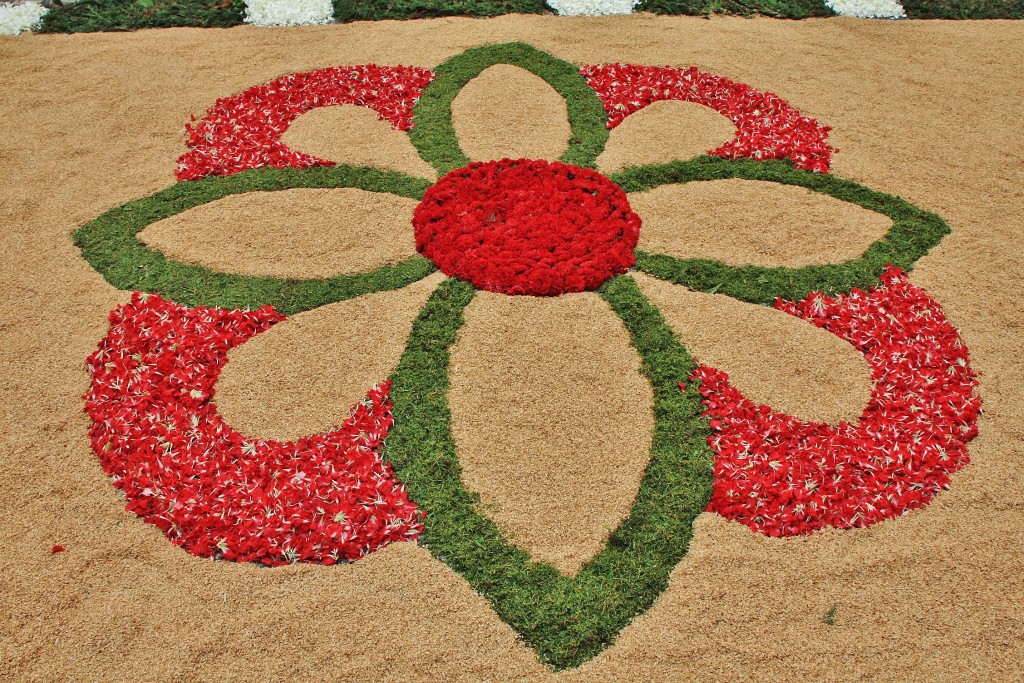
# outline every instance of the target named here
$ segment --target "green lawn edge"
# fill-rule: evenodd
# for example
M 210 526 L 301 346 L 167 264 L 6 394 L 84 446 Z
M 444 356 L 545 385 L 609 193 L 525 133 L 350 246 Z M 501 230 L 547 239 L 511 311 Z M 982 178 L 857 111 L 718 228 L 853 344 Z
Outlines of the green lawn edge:
M 415 125 L 408 133 L 409 138 L 423 159 L 434 167 L 440 175 L 469 164 L 470 160 L 460 147 L 452 122 L 452 103 L 464 86 L 486 69 L 497 64 L 511 64 L 529 71 L 545 81 L 565 99 L 572 136 L 560 161 L 582 167 L 593 168 L 609 137 L 606 115 L 602 104 L 576 66 L 522 42 L 512 42 L 467 49 L 436 67 L 437 76 L 425 89 L 413 109 Z
M 574 580 L 561 575 L 550 565 L 531 561 L 526 552 L 507 541 L 494 523 L 481 512 L 479 496 L 463 487 L 447 399 L 450 350 L 464 321 L 463 312 L 476 292 L 470 284 L 454 278 L 442 282 L 427 302 L 415 322 L 404 353 L 390 381 L 395 422 L 382 454 L 407 488 L 411 499 L 427 512 L 421 543 L 438 559 L 459 573 L 536 652 L 541 661 L 557 670 L 578 666 L 608 647 L 627 624 L 648 608 L 667 586 L 669 574 L 687 552 L 696 517 L 706 510 L 713 483 L 713 456 L 706 442 L 709 430 L 695 385 L 680 391 L 696 364 L 629 275 L 606 282 L 598 292 L 627 328 L 654 393 L 655 426 L 650 460 L 628 518 L 613 532 L 605 549 L 585 564 Z
M 243 24 L 245 4 L 243 0 L 232 0 L 226 3 L 219 0 L 84 0 L 52 9 L 43 19 L 41 31 L 51 33 L 122 31 L 169 27 L 228 27 Z M 333 0 L 334 15 L 337 22 L 367 21 L 389 19 L 403 20 L 453 16 L 490 17 L 508 14 L 546 14 L 554 11 L 541 0 Z M 705 16 L 718 15 L 761 16 L 796 20 L 808 18 L 835 16 L 823 0 L 644 0 L 636 10 L 658 14 Z M 1024 0 L 902 0 L 909 19 L 1024 19 Z
M 882 238 L 872 244 L 861 257 L 839 263 L 796 267 L 731 266 L 711 259 L 688 259 L 636 251 L 636 268 L 644 273 L 699 291 L 725 294 L 742 301 L 770 305 L 778 297 L 789 300 L 798 300 L 818 291 L 831 295 L 875 286 L 888 264 L 908 270 L 950 231 L 948 224 L 937 215 L 920 209 L 901 198 L 872 190 L 855 182 L 834 176 L 797 169 L 788 161 L 727 160 L 712 156 L 703 156 L 692 160 L 632 168 L 609 176 L 627 192 L 643 192 L 663 185 L 734 178 L 801 186 L 884 215 L 893 220 L 893 224 Z
M 152 223 L 230 195 L 251 192 L 268 192 L 300 188 L 352 188 L 389 193 L 420 200 L 430 183 L 424 179 L 373 169 L 338 165 L 306 169 L 256 169 L 228 176 L 211 176 L 201 180 L 180 182 L 149 196 L 129 202 L 110 210 L 79 228 L 74 235 L 74 242 L 88 263 L 117 289 L 151 292 L 185 305 L 253 309 L 268 305 L 287 315 L 374 292 L 397 289 L 410 284 L 437 270 L 430 261 L 419 256 L 365 273 L 324 278 L 292 279 L 236 275 L 174 260 L 140 241 L 136 234 Z

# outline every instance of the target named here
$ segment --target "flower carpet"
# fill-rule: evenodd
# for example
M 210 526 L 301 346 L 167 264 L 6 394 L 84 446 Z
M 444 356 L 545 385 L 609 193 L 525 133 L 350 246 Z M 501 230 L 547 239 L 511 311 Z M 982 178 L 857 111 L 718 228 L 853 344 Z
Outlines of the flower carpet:
M 1021 673 L 1022 367 L 1016 334 L 1024 317 L 1019 183 L 1024 137 L 1012 111 L 1021 93 L 1024 28 L 1012 22 L 948 23 L 622 17 L 512 17 L 264 29 L 253 27 L 4 39 L 0 44 L 10 88 L 4 198 L 5 469 L 0 481 L 4 541 L 3 639 L 14 680 L 310 678 L 353 680 L 966 680 L 1016 680 Z

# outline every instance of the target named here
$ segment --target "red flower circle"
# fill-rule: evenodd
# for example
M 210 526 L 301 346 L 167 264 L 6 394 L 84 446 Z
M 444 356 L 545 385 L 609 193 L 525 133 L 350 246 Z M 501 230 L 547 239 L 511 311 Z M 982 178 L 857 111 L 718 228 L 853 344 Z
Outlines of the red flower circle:
M 413 216 L 417 250 L 434 262 L 446 274 L 465 279 L 480 289 L 514 295 L 550 296 L 595 289 L 612 276 L 625 272 L 636 263 L 633 251 L 639 238 L 640 219 L 631 209 L 624 191 L 598 172 L 557 162 L 505 159 L 500 161 L 476 162 L 447 174 L 428 190 Z

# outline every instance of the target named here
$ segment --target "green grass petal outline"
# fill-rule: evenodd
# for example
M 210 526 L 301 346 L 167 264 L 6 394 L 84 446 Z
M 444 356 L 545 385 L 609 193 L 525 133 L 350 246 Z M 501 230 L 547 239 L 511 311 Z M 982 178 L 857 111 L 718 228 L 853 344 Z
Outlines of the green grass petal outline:
M 414 501 L 428 512 L 421 541 L 440 560 L 459 573 L 491 603 L 496 612 L 536 650 L 540 659 L 556 670 L 577 666 L 603 651 L 635 616 L 646 611 L 667 586 L 669 573 L 686 554 L 696 517 L 707 509 L 713 482 L 713 455 L 706 441 L 709 430 L 695 385 L 679 391 L 696 364 L 630 276 L 620 276 L 605 283 L 599 293 L 625 325 L 643 361 L 643 372 L 653 386 L 655 426 L 650 460 L 629 517 L 613 532 L 606 547 L 582 567 L 574 580 L 563 576 L 548 564 L 533 562 L 525 551 L 506 541 L 494 523 L 481 513 L 479 496 L 463 487 L 447 399 L 450 350 L 463 323 L 463 312 L 476 292 L 471 285 L 455 278 L 447 279 L 435 291 L 420 312 L 391 383 L 395 422 L 383 452 Z
M 287 315 L 367 294 L 404 287 L 434 272 L 437 268 L 428 260 L 419 256 L 365 273 L 324 278 L 290 279 L 229 274 L 171 259 L 141 242 L 136 235 L 151 223 L 230 195 L 251 192 L 268 192 L 298 188 L 353 188 L 420 199 L 430 185 L 429 181 L 400 173 L 345 165 L 304 169 L 255 169 L 228 176 L 211 176 L 201 180 L 180 182 L 144 198 L 128 202 L 83 225 L 74 235 L 74 242 L 86 260 L 113 286 L 120 289 L 151 292 L 185 305 L 254 309 L 267 304 Z
M 711 259 L 683 258 L 636 251 L 636 268 L 650 275 L 699 291 L 722 293 L 746 302 L 771 305 L 777 297 L 796 301 L 818 290 L 830 295 L 878 285 L 880 276 L 889 263 L 908 271 L 950 231 L 948 224 L 938 215 L 920 209 L 901 198 L 872 190 L 855 182 L 834 176 L 797 169 L 788 161 L 727 160 L 712 156 L 703 156 L 687 161 L 631 168 L 609 176 L 627 192 L 643 192 L 663 185 L 732 178 L 767 181 L 804 187 L 888 216 L 894 223 L 884 236 L 869 247 L 862 256 L 839 263 L 796 267 L 733 266 Z
M 451 104 L 464 86 L 488 67 L 498 64 L 511 64 L 527 70 L 541 78 L 554 88 L 565 100 L 572 134 L 567 151 L 559 158 L 562 162 L 582 167 L 593 168 L 608 139 L 607 118 L 600 100 L 575 65 L 521 42 L 511 42 L 468 49 L 436 67 L 437 77 L 426 88 L 414 108 L 414 126 L 407 134 L 422 158 L 436 169 L 440 175 L 467 165 L 470 161 L 459 145 L 451 118 Z

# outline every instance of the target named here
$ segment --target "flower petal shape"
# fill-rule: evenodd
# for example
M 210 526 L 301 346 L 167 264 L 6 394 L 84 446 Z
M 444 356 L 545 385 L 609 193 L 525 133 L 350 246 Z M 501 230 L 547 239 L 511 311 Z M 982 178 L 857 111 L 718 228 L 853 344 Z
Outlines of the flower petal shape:
M 138 234 L 144 244 L 177 261 L 199 265 L 214 271 L 250 276 L 298 279 L 322 278 L 371 272 L 385 266 L 394 266 L 417 256 L 410 219 L 417 203 L 414 199 L 352 188 L 324 189 L 305 188 L 231 195 L 153 223 Z
M 279 139 L 294 120 L 313 108 L 349 104 L 368 107 L 399 130 L 408 130 L 411 126 L 412 106 L 434 75 L 430 70 L 415 67 L 364 65 L 334 67 L 284 76 L 236 95 L 219 100 L 196 125 L 186 125 L 188 152 L 179 158 L 176 173 L 179 180 L 195 180 L 211 175 L 228 175 L 245 170 L 267 167 L 280 168 L 331 165 L 331 162 L 291 150 Z
M 463 87 L 452 103 L 452 124 L 463 152 L 473 161 L 480 161 L 522 158 L 556 160 L 566 151 L 571 134 L 565 100 L 546 81 L 523 68 L 507 64 L 496 64 L 481 72 Z
M 426 276 L 436 268 L 429 261 L 419 256 L 364 273 L 323 278 L 285 279 L 273 277 L 232 274 L 172 259 L 143 243 L 137 234 L 153 223 L 232 195 L 306 188 L 351 188 L 420 200 L 429 185 L 428 181 L 393 172 L 340 165 L 306 170 L 261 168 L 227 176 L 210 176 L 197 181 L 180 182 L 150 196 L 124 204 L 85 224 L 75 234 L 75 243 L 81 250 L 83 257 L 115 287 L 156 293 L 184 304 L 224 307 L 253 308 L 269 305 L 288 315 L 373 292 L 401 288 Z
M 317 107 L 299 116 L 278 139 L 297 154 L 318 158 L 332 163 L 394 171 L 431 180 L 436 179 L 436 171 L 419 157 L 403 130 L 395 127 L 368 108 L 349 104 L 336 106 Z
M 649 459 L 654 422 L 652 389 L 641 371 L 641 359 L 630 343 L 629 334 L 604 300 L 594 293 L 557 297 L 514 297 L 480 291 L 465 310 L 466 321 L 452 350 L 449 398 L 453 436 L 466 489 L 479 493 L 488 515 L 511 540 L 538 562 L 548 562 L 570 577 L 603 548 L 610 533 L 625 519 L 634 500 Z
M 131 301 L 112 312 L 110 332 L 87 362 L 92 384 L 85 396 L 93 448 L 108 473 L 127 498 L 127 509 L 160 528 L 171 541 L 196 555 L 276 565 L 299 561 L 328 564 L 354 560 L 390 542 L 415 538 L 422 529 L 419 513 L 379 452 L 393 421 L 386 383 L 371 390 L 346 418 L 339 415 L 340 428 L 323 435 L 286 442 L 249 439 L 224 423 L 210 400 L 227 351 L 284 319 L 269 307 L 252 312 L 188 307 L 136 292 Z
M 628 117 L 611 130 L 607 146 L 597 161 L 597 166 L 602 172 L 609 173 L 620 171 L 629 166 L 642 166 L 692 158 L 721 147 L 736 136 L 736 127 L 734 123 L 713 109 L 693 102 L 673 100 L 662 100 L 651 104 Z
M 629 198 L 630 204 L 643 220 L 638 249 L 650 253 L 666 254 L 678 258 L 710 259 L 734 266 L 752 265 L 796 267 L 837 262 L 860 257 L 892 227 L 893 220 L 885 215 L 805 187 L 770 182 L 732 178 L 702 182 L 664 185 L 645 192 L 633 193 Z
M 489 67 L 500 64 L 520 67 L 543 79 L 564 99 L 571 133 L 567 148 L 558 160 L 571 165 L 592 169 L 608 138 L 607 119 L 596 95 L 575 66 L 523 43 L 508 43 L 469 49 L 438 66 L 436 70 L 437 78 L 426 88 L 414 108 L 415 126 L 409 130 L 410 139 L 417 148 L 422 158 L 432 165 L 442 175 L 469 163 L 470 159 L 460 145 L 452 120 L 453 103 L 463 89 Z
M 760 160 L 789 158 L 798 168 L 827 173 L 834 150 L 826 141 L 830 128 L 800 113 L 776 94 L 763 92 L 721 76 L 700 72 L 696 68 L 658 67 L 622 64 L 584 66 L 582 72 L 601 100 L 609 116 L 608 127 L 616 127 L 627 117 L 654 102 L 665 100 L 693 102 L 712 108 L 732 120 L 738 129 L 735 138 L 708 153 L 731 159 L 746 157 Z
M 835 425 L 841 422 L 856 422 L 868 403 L 873 386 L 871 372 L 862 355 L 843 339 L 777 310 L 740 301 L 718 294 L 701 293 L 639 273 L 633 273 L 639 288 L 659 310 L 697 362 L 727 373 L 733 386 L 754 402 L 771 406 L 773 410 L 804 420 Z
M 981 400 L 973 393 L 978 384 L 965 347 L 935 300 L 911 283 L 899 269 L 888 269 L 877 288 L 831 297 L 815 294 L 799 302 L 778 301 L 777 308 L 827 330 L 853 344 L 868 360 L 874 381 L 871 400 L 858 421 L 835 426 L 803 421 L 743 398 L 722 372 L 702 365 L 690 379 L 699 380 L 714 434 L 708 439 L 716 453 L 714 490 L 709 509 L 773 537 L 806 533 L 829 526 L 841 528 L 862 527 L 923 506 L 940 491 L 948 487 L 950 474 L 968 462 L 966 443 L 976 435 Z
M 232 350 L 217 385 L 217 408 L 228 424 L 250 436 L 265 439 L 287 440 L 328 431 L 338 426 L 338 406 L 351 405 L 361 399 L 366 387 L 383 381 L 391 375 L 397 365 L 414 320 L 422 306 L 443 276 L 434 274 L 403 289 L 375 293 L 323 306 L 291 317 L 243 345 Z

